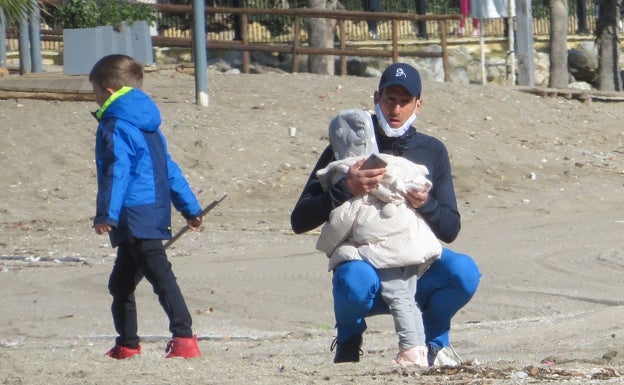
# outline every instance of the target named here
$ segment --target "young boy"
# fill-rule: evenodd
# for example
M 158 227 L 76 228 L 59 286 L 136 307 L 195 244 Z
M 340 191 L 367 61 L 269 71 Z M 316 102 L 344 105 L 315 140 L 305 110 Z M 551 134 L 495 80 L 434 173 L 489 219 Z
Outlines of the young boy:
M 159 128 L 161 121 L 159 109 L 149 96 L 140 90 L 143 80 L 143 66 L 127 55 L 109 55 L 99 60 L 94 66 L 89 76 L 99 109 L 95 114 L 99 123 L 96 135 L 95 153 L 98 185 L 97 204 L 94 228 L 97 234 L 108 233 L 113 247 L 118 247 L 117 255 L 109 281 L 109 291 L 113 297 L 112 314 L 117 334 L 116 345 L 105 354 L 116 359 L 125 359 L 141 353 L 138 334 L 135 288 L 143 277 L 149 281 L 169 319 L 169 329 L 173 336 L 166 349 L 167 358 L 176 357 L 190 358 L 200 356 L 197 340 L 191 329 L 192 320 L 161 241 L 171 238 L 171 203 L 185 217 L 190 228 L 196 230 L 202 223 L 201 208 L 177 164 L 171 158 L 167 150 L 165 138 Z

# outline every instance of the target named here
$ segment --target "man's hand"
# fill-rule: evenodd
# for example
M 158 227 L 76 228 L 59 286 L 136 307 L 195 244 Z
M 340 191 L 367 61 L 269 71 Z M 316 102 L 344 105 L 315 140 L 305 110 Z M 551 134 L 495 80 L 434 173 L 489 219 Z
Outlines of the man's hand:
M 422 207 L 427 201 L 429 195 L 430 187 L 426 185 L 423 190 L 413 189 L 407 191 L 404 195 L 408 202 L 416 209 Z
M 196 217 L 187 220 L 187 224 L 189 228 L 190 229 L 195 231 L 198 230 L 201 225 L 203 221 L 202 217 Z
M 94 229 L 97 235 L 98 234 L 99 235 L 110 232 L 112 230 L 112 226 L 107 224 L 97 223 L 99 224 L 94 224 Z
M 368 193 L 378 187 L 378 186 L 386 171 L 386 168 L 382 168 L 362 170 L 359 169 L 365 161 L 365 159 L 363 159 L 350 166 L 345 178 L 345 183 L 350 193 L 355 196 L 360 196 Z

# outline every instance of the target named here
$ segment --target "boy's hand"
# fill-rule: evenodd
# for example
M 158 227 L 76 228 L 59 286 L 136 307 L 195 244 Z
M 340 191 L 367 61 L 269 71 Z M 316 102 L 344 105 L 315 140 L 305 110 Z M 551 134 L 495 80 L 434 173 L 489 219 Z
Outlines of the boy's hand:
M 99 224 L 95 224 L 94 227 L 95 232 L 99 235 L 110 232 L 112 230 L 112 226 L 107 224 L 97 223 Z
M 195 231 L 198 230 L 201 225 L 203 221 L 202 217 L 196 217 L 188 220 L 187 219 L 187 224 L 190 229 Z

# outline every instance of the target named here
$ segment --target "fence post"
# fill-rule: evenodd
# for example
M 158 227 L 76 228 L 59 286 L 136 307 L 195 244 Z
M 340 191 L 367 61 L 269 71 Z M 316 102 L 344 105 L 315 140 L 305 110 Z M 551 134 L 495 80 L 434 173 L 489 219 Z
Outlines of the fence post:
M 292 73 L 298 73 L 298 63 L 297 50 L 300 45 L 301 23 L 301 19 L 300 15 L 295 17 L 294 32 L 293 40 L 292 55 Z
M 440 34 L 441 45 L 442 51 L 442 56 L 445 78 L 445 82 L 450 82 L 451 80 L 450 72 L 451 70 L 448 56 L 447 41 L 446 20 L 438 20 L 438 26 Z
M 343 19 L 339 19 L 338 22 L 339 30 L 340 46 L 340 50 L 342 50 L 346 49 L 346 44 L 345 40 L 346 36 L 345 29 L 345 20 Z M 340 72 L 341 76 L 343 76 L 347 75 L 347 60 L 345 55 L 341 55 L 340 58 Z
M 398 40 L 399 40 L 398 33 L 398 22 L 396 19 L 392 19 L 391 23 L 392 33 L 392 57 L 393 63 L 397 63 L 399 61 L 399 57 Z
M 248 24 L 248 14 L 244 12 L 241 16 L 241 43 L 244 47 L 249 45 Z M 244 50 L 242 57 L 242 65 L 243 73 L 248 74 L 250 69 L 250 54 L 248 50 Z

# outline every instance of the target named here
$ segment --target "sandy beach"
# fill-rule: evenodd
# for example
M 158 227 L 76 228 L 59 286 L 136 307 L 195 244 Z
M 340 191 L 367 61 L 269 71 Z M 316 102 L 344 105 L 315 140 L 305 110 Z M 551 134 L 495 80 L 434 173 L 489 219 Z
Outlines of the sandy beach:
M 148 282 L 141 283 L 137 297 L 143 355 L 119 362 L 103 355 L 115 342 L 107 283 L 115 254 L 106 237 L 96 235 L 91 229 L 97 188 L 94 163 L 95 103 L 0 99 L 0 285 L 3 311 L 0 317 L 0 384 L 348 384 L 413 383 L 419 384 L 616 383 L 624 381 L 624 245 L 624 132 L 621 103 L 537 96 L 513 87 L 424 82 L 423 109 L 416 128 L 443 140 L 449 149 L 462 222 L 460 237 L 447 247 L 474 256 L 484 277 L 474 299 L 453 319 L 452 344 L 467 364 L 457 368 L 395 368 L 390 363 L 397 349 L 391 316 L 369 318 L 361 363 L 334 365 L 329 347 L 335 335 L 327 257 L 314 249 L 318 231 L 296 236 L 290 229 L 290 213 L 320 153 L 328 143 L 327 126 L 342 108 L 372 108 L 372 95 L 379 79 L 301 74 L 209 75 L 209 108 L 195 105 L 194 77 L 170 69 L 146 73 L 145 89 L 161 107 L 169 149 L 204 205 L 228 195 L 206 218 L 202 230 L 185 234 L 169 250 L 169 256 L 194 319 L 194 331 L 199 335 L 202 358 L 164 360 L 168 322 Z M 174 230 L 185 225 L 180 215 L 174 215 Z

